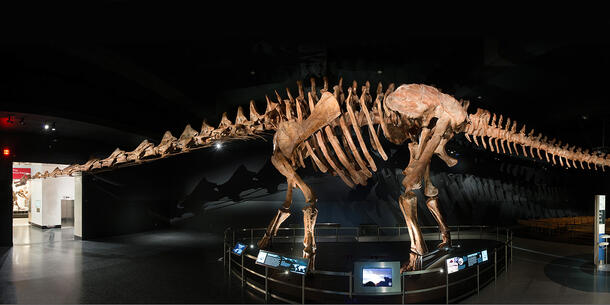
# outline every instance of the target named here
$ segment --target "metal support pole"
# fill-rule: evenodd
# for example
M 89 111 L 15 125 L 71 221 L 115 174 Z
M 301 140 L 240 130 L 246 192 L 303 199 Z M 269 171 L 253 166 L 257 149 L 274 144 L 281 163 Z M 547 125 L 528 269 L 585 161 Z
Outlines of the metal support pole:
M 446 273 L 446 304 L 450 303 L 449 302 L 449 283 L 448 274 L 450 273 L 446 272 L 445 275 Z
M 353 282 L 353 274 L 351 271 L 349 274 L 349 298 L 352 299 Z
M 245 253 L 242 253 L 241 258 L 241 285 L 243 289 L 245 281 L 244 276 L 244 259 Z
M 250 235 L 250 243 L 253 244 L 254 244 L 253 231 L 253 229 L 250 229 L 251 234 Z
M 268 267 L 265 267 L 265 302 L 267 303 L 269 298 L 268 297 Z
M 228 260 L 228 264 L 229 278 L 229 283 L 231 280 L 232 274 L 231 263 L 232 259 L 231 258 L 231 253 L 228 253 L 228 257 L 227 255 Z
M 223 242 L 223 268 L 226 272 L 226 265 L 227 267 L 226 258 L 227 251 L 226 246 L 226 239 L 224 239 Z
M 497 249 L 498 248 L 494 249 L 494 285 L 496 284 L 497 276 Z
M 496 241 L 500 240 L 499 239 L 499 228 L 500 227 L 496 226 Z
M 378 242 L 380 239 L 380 228 L 378 225 L 377 232 Z
M 405 290 L 405 278 L 403 273 L 401 272 L 402 287 L 401 291 L 402 289 L 402 299 L 401 304 L 404 304 Z
M 479 266 L 477 263 L 477 294 L 479 294 L 480 286 L 480 280 L 479 282 L 480 275 L 479 270 Z
M 510 232 L 510 262 L 512 266 L 513 260 L 513 232 Z
M 507 244 L 505 244 L 505 262 L 504 260 L 505 267 L 505 271 L 508 272 L 507 268 L 508 266 L 508 251 Z
M 305 304 L 305 274 L 303 274 L 302 277 L 302 304 Z

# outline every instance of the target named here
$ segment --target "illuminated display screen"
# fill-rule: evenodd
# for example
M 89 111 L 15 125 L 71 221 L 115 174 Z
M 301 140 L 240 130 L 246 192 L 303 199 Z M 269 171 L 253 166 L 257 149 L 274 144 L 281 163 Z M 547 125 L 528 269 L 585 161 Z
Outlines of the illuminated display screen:
M 488 260 L 488 253 L 486 249 L 482 251 L 473 253 L 465 256 L 457 257 L 453 257 L 446 260 L 447 273 L 453 273 L 476 265 L 484 262 Z
M 264 250 L 260 250 L 256 262 L 257 264 L 266 266 L 277 269 L 287 270 L 294 273 L 301 274 L 305 274 L 307 271 L 308 263 L 307 259 L 287 257 L 282 255 L 270 252 Z
M 241 256 L 243 252 L 246 247 L 247 246 L 241 243 L 237 243 L 233 249 L 232 250 L 233 253 L 237 255 Z
M 362 268 L 362 287 L 392 287 L 392 268 Z

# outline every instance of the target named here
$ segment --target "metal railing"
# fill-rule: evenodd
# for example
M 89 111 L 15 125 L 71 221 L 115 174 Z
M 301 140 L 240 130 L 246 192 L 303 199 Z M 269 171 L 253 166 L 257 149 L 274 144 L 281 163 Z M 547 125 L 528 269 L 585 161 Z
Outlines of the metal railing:
M 513 232 L 506 228 L 477 225 L 449 226 L 453 234 L 453 240 L 459 241 L 465 234 L 468 239 L 487 237 L 502 243 L 492 249 L 494 258 L 493 263 L 489 262 L 481 271 L 481 265 L 477 264 L 476 273 L 456 281 L 450 281 L 450 276 L 443 267 L 416 271 L 401 272 L 401 299 L 403 305 L 406 296 L 418 294 L 445 288 L 445 302 L 450 303 L 459 300 L 476 292 L 478 294 L 481 286 L 485 286 L 492 281 L 496 282 L 499 272 L 508 271 L 508 264 L 512 263 L 512 254 Z M 261 274 L 252 269 L 245 266 L 244 260 L 248 259 L 255 262 L 257 258 L 244 252 L 240 257 L 241 261 L 236 261 L 235 256 L 231 254 L 231 247 L 238 241 L 248 240 L 252 245 L 255 238 L 262 237 L 266 228 L 254 228 L 235 230 L 228 228 L 224 231 L 223 260 L 230 273 L 239 279 L 242 287 L 248 286 L 263 294 L 267 303 L 271 297 L 286 303 L 299 303 L 271 292 L 269 288 L 269 282 L 301 290 L 301 303 L 305 303 L 305 291 L 334 295 L 342 295 L 351 298 L 356 295 L 371 296 L 367 294 L 358 294 L 353 292 L 353 273 L 321 270 L 309 270 L 311 274 L 334 276 L 348 280 L 348 291 L 342 291 L 322 289 L 306 286 L 306 275 L 301 275 L 301 285 L 297 285 L 273 278 L 269 274 L 269 267 L 264 267 L 265 273 Z M 407 231 L 407 227 L 377 227 L 377 233 L 372 235 L 361 234 L 361 227 L 341 227 L 335 226 L 327 228 L 322 226 L 316 229 L 316 242 L 335 241 L 348 237 L 359 242 L 363 242 L 362 238 L 367 237 L 371 241 L 389 240 L 396 241 L 402 241 L 409 240 L 409 234 L 400 234 Z M 413 290 L 406 289 L 409 277 L 415 275 L 445 273 L 445 284 Z M 466 282 L 476 278 L 476 288 L 450 299 L 450 287 Z M 292 231 L 292 235 L 276 236 L 271 239 L 291 239 L 294 244 L 297 238 L 302 236 L 296 234 L 297 229 L 303 232 L 303 228 L 279 228 L 280 231 Z M 493 268 L 494 276 L 481 285 L 480 278 L 481 273 L 489 272 Z M 245 272 L 253 276 L 258 277 L 264 280 L 264 286 L 252 280 L 248 280 Z M 317 236 L 320 230 L 334 230 L 335 235 Z M 439 230 L 437 226 L 421 226 L 422 231 L 429 229 Z M 351 231 L 357 233 L 351 236 L 338 234 L 342 231 Z M 398 235 L 381 235 L 388 230 L 395 231 Z M 233 263 L 238 268 L 239 272 L 232 268 Z M 254 232 L 264 232 L 258 236 Z M 424 237 L 433 235 L 424 233 Z M 242 234 L 236 236 L 237 231 Z M 402 236 L 406 235 L 406 239 Z

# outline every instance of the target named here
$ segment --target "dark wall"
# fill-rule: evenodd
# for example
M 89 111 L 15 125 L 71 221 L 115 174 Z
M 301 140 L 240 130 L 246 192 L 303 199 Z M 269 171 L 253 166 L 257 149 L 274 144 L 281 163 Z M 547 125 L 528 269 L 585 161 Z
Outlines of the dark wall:
M 246 226 L 265 227 L 285 198 L 286 181 L 272 166 L 269 159 L 272 148 L 270 142 L 252 141 L 225 143 L 221 150 L 211 148 L 172 157 L 142 165 L 85 176 L 83 186 L 84 236 L 92 237 L 126 233 L 160 227 L 172 226 L 218 232 L 229 226 L 239 227 Z M 438 187 L 441 209 L 449 224 L 514 224 L 517 219 L 579 215 L 592 215 L 593 195 L 607 193 L 610 178 L 601 172 L 563 169 L 523 158 L 502 156 L 476 148 L 458 135 L 448 146 L 448 150 L 461 161 L 451 169 L 435 158 L 432 164 L 432 181 Z M 320 199 L 318 222 L 335 222 L 348 226 L 370 223 L 388 226 L 404 223 L 396 200 L 404 190 L 399 182 L 404 178 L 401 172 L 407 165 L 409 158 L 407 146 L 395 146 L 382 139 L 389 156 L 387 162 L 375 157 L 379 169 L 365 186 L 350 189 L 337 177 L 313 172 L 310 160 L 305 161 L 308 167 L 298 171 Z M 301 191 L 295 191 L 291 216 L 284 225 L 303 223 L 301 210 L 305 205 Z M 421 225 L 434 225 L 434 220 L 427 210 L 422 192 L 418 189 L 419 221 Z
M 12 158 L 0 155 L 0 246 L 12 246 L 13 242 L 12 231 L 12 207 L 13 209 L 12 200 Z

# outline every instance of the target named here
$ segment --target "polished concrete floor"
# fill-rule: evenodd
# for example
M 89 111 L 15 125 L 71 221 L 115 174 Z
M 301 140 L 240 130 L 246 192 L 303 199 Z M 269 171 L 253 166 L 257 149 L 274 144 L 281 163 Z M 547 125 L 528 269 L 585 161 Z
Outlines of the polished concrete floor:
M 514 238 L 513 263 L 509 265 L 508 272 L 502 274 L 495 284 L 491 283 L 477 295 L 468 298 L 462 303 L 530 303 L 563 304 L 583 303 L 596 304 L 610 304 L 610 273 L 596 272 L 593 266 L 593 246 L 587 246 L 528 239 Z
M 66 240 L 74 240 L 74 231 L 73 227 L 67 227 L 47 229 L 42 229 L 29 224 L 27 218 L 17 218 L 13 220 L 13 245 L 23 245 Z
M 129 235 L 94 241 L 69 240 L 49 241 L 27 245 L 17 245 L 11 248 L 0 248 L 0 302 L 5 303 L 244 303 L 256 303 L 261 301 L 259 297 L 236 288 L 230 289 L 223 269 L 221 236 L 208 233 L 168 230 Z M 513 263 L 507 273 L 502 273 L 495 285 L 491 283 L 477 295 L 464 299 L 463 303 L 610 303 L 610 276 L 594 273 L 590 265 L 591 248 L 587 247 L 516 238 Z
M 96 241 L 67 240 L 51 241 L 27 245 L 16 245 L 11 248 L 0 248 L 0 302 L 5 303 L 239 303 L 256 301 L 240 294 L 229 291 L 224 278 L 222 256 L 222 240 L 217 236 L 204 233 L 161 231 L 157 231 Z

